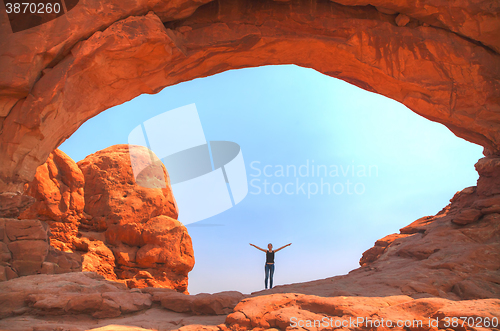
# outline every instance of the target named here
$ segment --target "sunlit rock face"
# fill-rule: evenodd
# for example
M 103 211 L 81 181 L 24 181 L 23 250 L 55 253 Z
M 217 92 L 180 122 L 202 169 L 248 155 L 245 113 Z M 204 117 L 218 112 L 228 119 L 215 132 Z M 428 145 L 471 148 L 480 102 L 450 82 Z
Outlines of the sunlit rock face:
M 51 233 L 50 241 L 51 245 L 61 250 L 65 250 L 65 243 L 71 242 L 73 237 L 76 237 L 81 220 L 91 217 L 84 213 L 84 177 L 81 171 L 73 160 L 63 152 L 59 150 L 55 150 L 49 156 L 46 162 L 42 165 L 38 167 L 33 181 L 25 185 L 25 194 L 34 197 L 36 202 L 22 212 L 19 217 L 21 219 L 37 219 L 42 220 L 50 225 Z
M 52 246 L 62 251 L 80 253 L 83 271 L 94 271 L 111 280 L 124 282 L 130 287 L 167 287 L 183 292 L 187 292 L 188 272 L 194 267 L 194 256 L 191 239 L 185 227 L 177 220 L 178 212 L 176 203 L 171 190 L 168 173 L 163 165 L 149 149 L 135 145 L 133 153 L 129 153 L 129 145 L 116 145 L 88 156 L 77 164 L 61 151 L 57 150 L 50 154 L 48 161 L 37 169 L 35 179 L 25 186 L 26 194 L 34 197 L 36 202 L 23 212 L 19 218 L 37 218 L 50 224 Z M 135 174 L 132 164 L 141 171 Z
M 49 154 L 87 119 L 110 107 L 124 102 L 142 93 L 154 93 L 169 85 L 231 69 L 271 64 L 295 64 L 311 68 L 397 100 L 428 119 L 442 123 L 459 136 L 486 147 L 485 154 L 500 154 L 500 75 L 498 2 L 493 0 L 455 3 L 437 3 L 431 0 L 415 2 L 372 0 L 341 0 L 337 2 L 283 1 L 155 1 L 111 1 L 104 7 L 99 0 L 82 1 L 66 15 L 34 28 L 15 33 L 11 32 L 6 15 L 0 16 L 0 65 L 2 69 L 0 80 L 0 190 L 4 192 L 21 192 L 23 184 L 32 180 L 37 166 L 45 162 Z
M 464 318 L 475 314 L 479 320 L 484 321 L 491 325 L 492 320 L 496 321 L 500 315 L 498 311 L 499 299 L 464 301 L 455 301 L 439 298 L 428 298 L 414 299 L 405 295 L 380 297 L 348 297 L 344 296 L 330 297 L 322 297 L 292 293 L 283 293 L 251 298 L 241 301 L 227 317 L 224 325 L 220 325 L 216 328 L 209 330 L 240 331 L 246 330 L 293 329 L 334 330 L 344 328 L 360 330 L 389 329 L 406 324 L 407 327 L 429 330 L 451 326 L 452 318 L 455 314 L 463 314 Z M 458 323 L 459 318 L 453 320 Z
M 185 227 L 177 220 L 178 212 L 176 203 L 171 190 L 169 177 L 165 167 L 149 149 L 136 146 L 133 153 L 129 153 L 129 145 L 116 145 L 90 155 L 78 163 L 85 177 L 85 211 L 94 217 L 80 226 L 82 234 L 86 237 L 101 240 L 114 254 L 114 272 L 117 279 L 125 279 L 130 287 L 152 286 L 174 288 L 182 292 L 187 291 L 188 273 L 194 267 L 194 256 L 191 239 Z M 141 173 L 134 173 L 135 165 L 150 165 L 140 167 Z M 115 276 L 110 275 L 110 280 Z
M 43 221 L 31 219 L 0 218 L 0 282 L 9 280 L 23 276 L 38 274 L 45 274 L 68 273 L 82 270 L 81 258 L 78 254 L 71 252 L 63 252 L 51 246 L 49 240 L 50 233 L 49 226 Z

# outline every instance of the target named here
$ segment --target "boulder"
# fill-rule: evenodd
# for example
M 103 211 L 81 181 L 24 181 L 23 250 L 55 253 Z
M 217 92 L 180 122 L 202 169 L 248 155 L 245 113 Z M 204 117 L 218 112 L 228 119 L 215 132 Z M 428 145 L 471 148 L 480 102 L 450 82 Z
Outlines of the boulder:
M 44 262 L 49 250 L 49 245 L 46 241 L 36 240 L 22 240 L 18 241 L 15 241 L 8 244 L 8 248 L 12 254 L 12 267 L 16 270 L 18 275 L 22 276 L 35 274 L 40 272 L 42 268 L 42 263 Z
M 49 232 L 47 224 L 38 220 L 19 220 L 11 219 L 6 223 L 5 230 L 7 236 L 10 241 L 23 240 L 40 240 L 47 241 Z
M 89 272 L 78 272 L 76 273 L 66 273 L 58 275 L 35 275 L 23 277 L 0 283 L 0 318 L 16 315 L 20 312 L 42 315 L 58 315 L 87 314 L 97 318 L 107 318 L 135 312 L 147 309 L 151 306 L 151 294 L 129 291 L 124 284 L 108 281 L 98 274 Z
M 75 248 L 84 251 L 83 270 L 96 271 L 111 280 L 123 280 L 130 288 L 147 286 L 172 288 L 183 292 L 187 291 L 187 275 L 194 265 L 194 256 L 191 239 L 185 227 L 177 220 L 178 212 L 176 203 L 172 193 L 168 174 L 164 166 L 151 151 L 144 147 L 134 146 L 133 153 L 129 153 L 129 145 L 116 145 L 90 155 L 78 163 L 85 178 L 85 212 L 93 217 L 82 221 L 80 230 L 83 237 L 75 241 Z
M 164 215 L 177 219 L 178 213 L 177 206 L 171 190 L 169 176 L 163 164 L 159 162 L 155 155 L 152 161 L 150 151 L 146 148 L 134 147 L 134 154 L 129 153 L 129 145 L 115 145 L 90 155 L 78 163 L 85 179 L 85 211 L 94 218 L 81 227 L 91 230 L 105 231 L 112 225 L 123 225 L 131 223 L 142 223 L 156 216 Z M 132 155 L 134 164 L 146 163 L 151 165 L 138 174 L 135 174 L 131 160 Z
M 83 194 L 84 182 L 83 174 L 74 161 L 62 151 L 56 149 L 49 156 L 46 162 L 37 168 L 35 178 L 25 186 L 25 194 L 35 198 L 35 203 L 21 213 L 20 218 L 32 218 L 42 220 L 48 223 L 51 229 L 51 239 L 52 245 L 65 250 L 64 242 L 70 246 L 73 239 L 77 234 L 80 220 L 89 217 L 84 212 L 84 207 L 85 203 Z
M 475 165 L 476 170 L 479 174 L 479 178 L 477 184 L 478 195 L 487 197 L 495 195 L 500 195 L 500 158 L 493 156 L 489 156 L 479 160 Z
M 0 217 L 9 218 L 13 218 L 17 217 L 27 208 L 34 203 L 34 199 L 32 197 L 22 194 L 19 192 L 0 192 Z
M 166 309 L 181 313 L 193 313 L 199 315 L 226 315 L 232 312 L 234 307 L 246 296 L 236 291 L 227 291 L 212 294 L 202 293 L 195 295 L 187 295 L 180 293 L 173 292 L 160 294 L 161 306 Z
M 465 225 L 468 224 L 473 223 L 479 220 L 482 215 L 482 213 L 479 209 L 465 209 L 460 212 L 452 221 L 453 223 L 461 225 Z
M 410 17 L 404 14 L 400 14 L 395 18 L 395 22 L 399 27 L 403 27 L 407 25 L 410 21 Z
M 63 266 L 53 259 L 49 259 L 38 271 L 46 273 L 75 271 L 75 263 L 80 263 L 83 270 L 96 272 L 111 280 L 123 281 L 131 287 L 152 286 L 174 288 L 183 292 L 187 291 L 187 274 L 193 268 L 194 260 L 191 239 L 185 227 L 177 220 L 178 212 L 166 169 L 151 151 L 144 147 L 136 146 L 133 153 L 129 153 L 129 145 L 117 145 L 90 155 L 77 164 L 59 149 L 51 153 L 46 163 L 38 167 L 34 181 L 26 185 L 25 192 L 34 197 L 36 202 L 22 213 L 20 217 L 35 217 L 50 224 L 51 246 L 68 254 L 77 253 L 81 255 L 80 261 L 70 258 L 72 262 Z M 47 239 L 47 234 L 40 228 L 45 222 L 22 220 L 17 225 L 13 223 L 5 230 L 10 240 L 27 239 Z M 0 235 L 5 227 L 0 223 Z
M 430 298 L 414 299 L 408 296 L 368 297 L 323 297 L 289 293 L 269 295 L 245 299 L 234 308 L 234 312 L 228 315 L 221 330 L 265 330 L 276 329 L 280 330 L 297 329 L 331 330 L 336 329 L 353 329 L 360 330 L 389 329 L 398 327 L 398 322 L 403 323 L 399 328 L 403 329 L 405 321 L 409 321 L 408 328 L 413 329 L 430 329 L 434 326 L 444 330 L 446 322 L 445 318 L 459 316 L 491 320 L 500 317 L 498 307 L 500 300 L 496 299 L 467 301 L 455 301 L 438 298 Z

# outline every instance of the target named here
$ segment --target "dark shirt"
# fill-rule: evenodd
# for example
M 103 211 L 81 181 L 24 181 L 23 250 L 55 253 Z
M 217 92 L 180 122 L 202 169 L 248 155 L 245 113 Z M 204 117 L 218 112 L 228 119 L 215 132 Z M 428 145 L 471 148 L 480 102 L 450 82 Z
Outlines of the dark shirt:
M 274 259 L 275 253 L 274 251 L 269 251 L 269 249 L 266 253 L 266 264 L 271 263 L 275 264 L 274 263 Z

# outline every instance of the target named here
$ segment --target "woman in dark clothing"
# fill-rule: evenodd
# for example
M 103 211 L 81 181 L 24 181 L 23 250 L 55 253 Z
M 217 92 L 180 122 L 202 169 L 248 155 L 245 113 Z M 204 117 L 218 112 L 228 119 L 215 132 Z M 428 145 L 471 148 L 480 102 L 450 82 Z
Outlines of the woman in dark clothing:
M 265 275 L 265 289 L 267 289 L 268 281 L 269 278 L 270 289 L 273 288 L 273 284 L 274 264 L 274 257 L 275 253 L 281 250 L 286 247 L 291 245 L 291 243 L 288 244 L 279 248 L 280 249 L 272 250 L 273 246 L 270 242 L 268 245 L 268 250 L 265 250 L 253 244 L 249 244 L 252 246 L 266 253 Z

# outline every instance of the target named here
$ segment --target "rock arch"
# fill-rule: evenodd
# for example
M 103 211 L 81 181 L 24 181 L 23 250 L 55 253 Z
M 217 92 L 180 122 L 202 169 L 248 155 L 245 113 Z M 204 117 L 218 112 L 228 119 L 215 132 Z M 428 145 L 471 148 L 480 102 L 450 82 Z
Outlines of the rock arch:
M 86 0 L 62 17 L 28 30 L 12 33 L 4 10 L 0 15 L 0 192 L 20 192 L 23 184 L 33 179 L 36 168 L 46 160 L 48 155 L 87 120 L 108 108 L 127 101 L 143 93 L 156 93 L 166 86 L 232 69 L 273 64 L 295 64 L 313 69 L 399 101 L 418 114 L 445 125 L 458 136 L 485 147 L 485 155 L 500 155 L 500 13 L 500 4 L 494 0 L 485 0 L 467 3 L 451 4 L 430 0 L 411 3 L 382 0 L 293 0 L 287 1 L 253 0 L 180 0 L 172 1 L 154 0 L 110 1 Z

